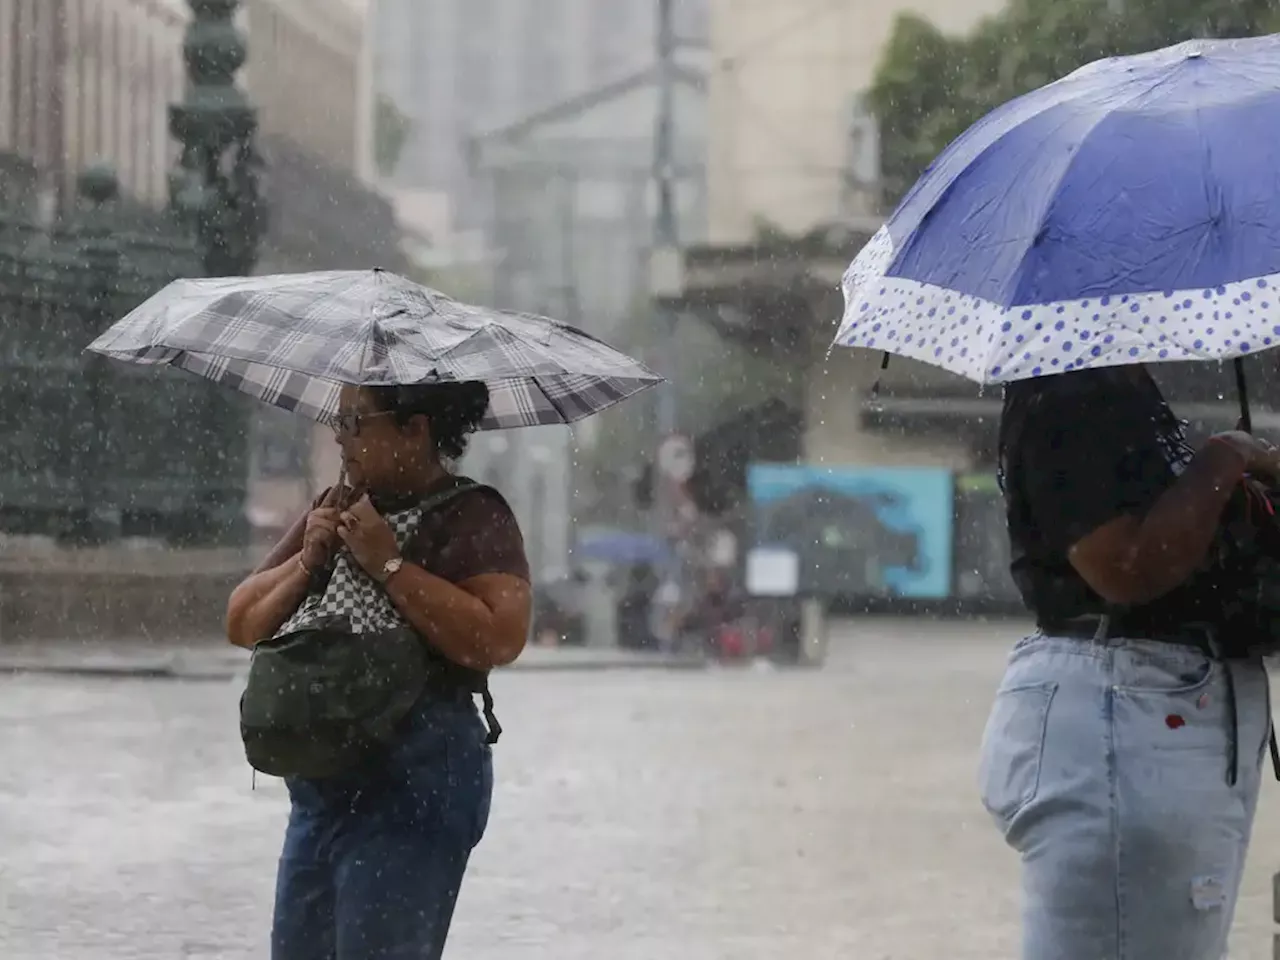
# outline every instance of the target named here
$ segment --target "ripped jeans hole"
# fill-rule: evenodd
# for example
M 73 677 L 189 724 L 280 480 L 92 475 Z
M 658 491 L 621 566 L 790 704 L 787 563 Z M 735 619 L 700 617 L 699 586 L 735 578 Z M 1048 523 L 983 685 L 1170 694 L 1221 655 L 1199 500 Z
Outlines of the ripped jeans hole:
M 1191 885 L 1191 900 L 1194 907 L 1198 910 L 1210 910 L 1223 908 L 1226 900 L 1226 890 L 1223 881 L 1218 876 L 1201 876 L 1193 879 Z

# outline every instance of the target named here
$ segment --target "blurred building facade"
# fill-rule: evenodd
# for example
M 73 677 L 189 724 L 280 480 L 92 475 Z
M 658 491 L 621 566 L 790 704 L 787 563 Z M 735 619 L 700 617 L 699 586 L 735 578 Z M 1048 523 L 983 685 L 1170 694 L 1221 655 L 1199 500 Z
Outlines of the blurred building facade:
M 489 219 L 489 201 L 484 183 L 476 183 L 467 153 L 468 138 L 645 69 L 653 60 L 656 3 L 645 0 L 378 0 L 368 0 L 374 33 L 372 43 L 376 86 L 409 120 L 409 136 L 390 180 L 395 186 L 438 191 L 448 198 L 458 233 L 473 238 Z M 687 38 L 705 38 L 707 0 L 676 0 L 677 34 Z
M 290 138 L 332 168 L 355 172 L 359 153 L 361 76 L 365 21 L 359 9 L 342 0 L 243 0 L 245 27 L 251 42 L 245 72 L 246 89 L 259 112 L 261 128 L 268 134 Z
M 384 188 L 418 211 L 429 210 L 432 267 L 447 290 L 503 307 L 549 314 L 616 341 L 629 321 L 648 320 L 648 258 L 654 219 L 653 149 L 658 103 L 655 81 L 657 3 L 644 0 L 377 0 L 373 3 L 375 88 L 408 119 L 408 136 L 394 170 L 387 172 Z M 554 428 L 478 436 L 462 467 L 478 479 L 500 484 L 521 521 L 536 579 L 554 580 L 567 572 L 574 514 L 592 500 L 592 490 L 575 471 L 575 453 L 591 448 L 590 427 L 582 431 Z M 675 33 L 682 40 L 676 88 L 676 159 L 682 236 L 699 240 L 705 231 L 705 93 L 696 66 L 706 35 L 706 0 L 675 0 Z M 641 419 L 649 409 L 647 396 L 627 405 Z
M 654 328 L 649 301 L 649 257 L 654 235 L 655 195 L 653 184 L 654 132 L 659 100 L 652 75 L 639 72 L 620 82 L 559 103 L 486 133 L 476 140 L 478 182 L 489 189 L 490 215 L 482 230 L 490 253 L 490 300 L 495 304 L 554 316 L 626 348 L 646 342 L 635 331 Z M 568 544 L 573 520 L 593 515 L 596 522 L 619 523 L 618 504 L 572 464 L 576 455 L 595 460 L 596 424 L 588 422 L 579 429 L 536 438 L 527 432 L 513 434 L 508 443 L 477 441 L 474 455 L 498 475 L 508 477 L 524 523 L 548 531 L 545 544 Z M 700 74 L 686 67 L 675 86 L 675 173 L 679 236 L 695 242 L 704 236 L 706 217 L 705 166 L 705 95 Z M 656 393 L 634 397 L 612 422 L 615 429 L 631 425 L 636 445 L 622 454 L 631 462 L 612 464 L 624 469 L 647 461 L 651 431 L 638 425 L 654 422 Z M 546 571 L 560 571 L 567 565 L 567 555 L 550 553 L 540 561 Z
M 874 122 L 862 105 L 862 95 L 869 86 L 897 16 L 908 11 L 927 18 L 946 33 L 961 33 L 1006 5 L 1005 0 L 845 0 L 817 5 L 779 4 L 764 0 L 710 0 L 710 45 L 714 68 L 709 77 L 709 242 L 736 245 L 751 240 L 756 222 L 763 219 L 789 235 L 801 235 L 816 227 L 877 215 L 879 152 Z
M 167 105 L 180 99 L 183 87 L 182 35 L 189 13 L 183 0 L 0 0 L 0 149 L 11 157 L 10 166 L 23 167 L 26 185 L 42 204 L 51 206 L 70 195 L 76 174 L 90 163 L 104 159 L 116 169 L 125 193 L 157 207 L 167 199 L 167 178 L 175 152 L 167 130 Z
M 793 367 L 804 424 L 803 454 L 811 462 L 963 467 L 974 458 L 971 440 L 952 431 L 904 432 L 898 419 L 867 415 L 866 395 L 879 376 L 888 397 L 902 384 L 926 393 L 957 380 L 921 364 L 895 359 L 881 375 L 879 358 L 826 349 L 842 307 L 838 282 L 851 257 L 879 225 L 879 147 L 876 124 L 862 102 L 898 13 L 909 11 L 928 17 L 944 30 L 962 31 L 1004 6 L 1004 0 L 854 0 L 802 6 L 758 0 L 709 0 L 710 68 L 707 81 L 708 242 L 686 250 L 685 290 L 679 305 L 727 336 Z
M 190 13 L 186 0 L 0 0 L 0 149 L 25 165 L 41 200 L 51 203 L 68 195 L 77 172 L 98 160 L 115 167 L 127 196 L 152 206 L 164 205 L 176 147 L 168 133 L 168 106 L 183 97 L 183 36 Z M 244 0 L 238 15 L 249 42 L 249 59 L 241 78 L 251 101 L 259 108 L 263 148 L 271 162 L 270 193 L 273 217 L 264 264 L 294 269 L 363 259 L 394 267 L 398 249 L 390 206 L 355 177 L 361 151 L 361 87 L 364 64 L 364 18 L 358 7 L 345 0 Z
M 268 167 L 267 193 L 272 212 L 259 266 L 259 272 L 380 267 L 400 271 L 406 268 L 394 206 L 362 175 L 367 148 L 367 9 L 349 0 L 242 0 L 241 17 L 250 46 L 244 74 L 246 93 L 259 111 L 260 142 Z M 262 408 L 256 421 L 253 511 L 256 525 L 270 529 L 291 520 L 317 489 L 331 483 L 337 474 L 336 449 L 328 429 L 301 422 L 285 412 Z
M 363 101 L 368 93 L 364 82 L 366 13 L 347 0 L 242 0 L 242 16 L 250 50 L 244 73 L 247 95 L 259 110 L 262 147 L 269 166 L 268 195 L 272 203 L 272 216 L 261 270 L 358 268 L 378 266 L 399 270 L 403 263 L 392 205 L 360 176 L 366 133 Z
M 0 204 L 47 221 L 73 197 L 76 177 L 86 166 L 102 162 L 116 170 L 125 199 L 155 209 L 164 207 L 178 148 L 168 132 L 169 105 L 183 100 L 185 79 L 183 39 L 192 12 L 188 0 L 0 0 Z M 259 272 L 370 266 L 403 269 L 398 227 L 391 204 L 358 175 L 367 141 L 367 78 L 366 11 L 354 0 L 242 0 L 236 16 L 248 46 L 248 60 L 239 77 L 250 102 L 259 110 L 259 146 L 268 164 L 264 187 L 270 218 L 258 265 Z M 268 524 L 303 505 L 314 483 L 311 466 L 317 446 L 312 428 L 280 412 L 264 409 L 256 419 L 251 507 L 255 521 Z

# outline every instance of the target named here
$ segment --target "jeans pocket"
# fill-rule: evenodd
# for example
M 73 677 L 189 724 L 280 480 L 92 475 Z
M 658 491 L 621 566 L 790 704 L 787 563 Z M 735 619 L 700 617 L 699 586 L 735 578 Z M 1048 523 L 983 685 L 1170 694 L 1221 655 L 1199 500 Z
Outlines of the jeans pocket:
M 1035 799 L 1038 792 L 1049 711 L 1058 685 L 1053 682 L 1039 682 L 1002 688 L 998 692 L 984 731 L 979 762 L 979 784 L 982 803 L 991 815 L 1006 829 L 1010 821 Z
M 452 737 L 449 744 L 447 773 L 444 781 L 443 808 L 444 828 L 469 850 L 474 848 L 483 837 L 489 821 L 494 779 L 490 747 L 472 737 Z
M 1116 658 L 1113 675 L 1115 700 L 1113 716 L 1116 749 L 1122 753 L 1149 756 L 1159 751 L 1227 753 L 1233 722 L 1229 691 L 1223 665 L 1197 650 L 1173 649 L 1133 649 Z
M 1189 696 L 1198 694 L 1213 681 L 1220 671 L 1220 664 L 1206 654 L 1194 649 L 1173 647 L 1153 649 L 1130 647 L 1121 649 L 1116 658 L 1114 680 L 1117 690 L 1132 695 L 1154 694 L 1164 696 Z

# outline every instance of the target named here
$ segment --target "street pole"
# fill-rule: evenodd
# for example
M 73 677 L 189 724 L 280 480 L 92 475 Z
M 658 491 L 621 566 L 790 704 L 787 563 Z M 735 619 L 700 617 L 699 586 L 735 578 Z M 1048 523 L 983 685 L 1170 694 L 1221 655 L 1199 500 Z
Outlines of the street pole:
M 183 50 L 187 80 L 183 102 L 169 107 L 169 131 L 182 147 L 178 163 L 170 178 L 170 205 L 193 227 L 206 276 L 250 275 L 258 259 L 258 246 L 266 224 L 266 205 L 260 188 L 264 164 L 256 147 L 257 115 L 234 80 L 247 58 L 246 41 L 234 22 L 240 0 L 187 0 L 193 14 L 184 35 Z
M 187 0 L 192 14 L 182 40 L 186 79 L 183 101 L 169 107 L 169 131 L 181 148 L 178 162 L 169 177 L 170 208 L 193 236 L 204 277 L 245 276 L 254 273 L 267 220 L 267 206 L 262 187 L 265 164 L 257 148 L 258 115 L 235 80 L 247 57 L 247 41 L 235 22 L 241 0 Z M 211 388 L 200 417 L 209 426 L 208 443 L 225 443 L 228 436 L 241 438 L 237 449 L 225 449 L 226 469 L 244 470 L 220 499 L 241 501 L 224 505 L 234 519 L 221 535 L 231 542 L 242 542 L 248 535 L 247 517 L 255 469 L 252 439 L 261 429 L 258 415 Z
M 654 264 L 654 293 L 660 295 L 671 292 L 663 288 L 677 284 L 680 271 L 678 230 L 675 193 L 674 101 L 676 41 L 674 27 L 674 0 L 658 0 L 656 41 L 657 91 L 658 95 L 654 150 L 653 176 L 657 195 L 653 250 Z M 659 370 L 664 374 L 672 374 L 676 351 L 674 341 L 675 316 L 673 312 L 659 301 L 654 304 L 663 361 Z M 659 441 L 673 433 L 677 425 L 676 397 L 672 388 L 668 386 L 658 391 L 657 425 Z
M 113 321 L 122 262 L 117 220 L 113 216 L 115 203 L 119 197 L 119 182 L 110 166 L 98 165 L 83 171 L 78 178 L 77 195 L 85 204 L 80 250 L 85 278 L 85 314 L 94 337 L 106 330 Z M 115 478 L 119 465 L 109 456 L 110 425 L 106 358 L 87 354 L 83 370 L 86 394 L 90 398 L 87 441 L 85 445 L 80 494 L 85 513 L 85 523 L 80 542 L 97 545 L 117 540 L 122 532 L 122 516 L 118 498 L 108 481 Z
M 657 0 L 656 63 L 657 112 L 655 126 L 652 176 L 656 193 L 653 241 L 650 257 L 650 290 L 657 345 L 655 365 L 670 381 L 658 389 L 654 439 L 651 449 L 652 522 L 655 535 L 670 544 L 675 559 L 672 567 L 663 572 L 663 583 L 654 599 L 661 624 L 659 639 L 669 645 L 679 641 L 678 612 L 685 600 L 685 554 L 676 484 L 659 461 L 659 450 L 678 428 L 677 400 L 674 386 L 677 349 L 675 340 L 676 314 L 668 303 L 683 290 L 683 260 L 679 246 L 675 188 L 675 123 L 676 41 L 674 27 L 674 0 Z

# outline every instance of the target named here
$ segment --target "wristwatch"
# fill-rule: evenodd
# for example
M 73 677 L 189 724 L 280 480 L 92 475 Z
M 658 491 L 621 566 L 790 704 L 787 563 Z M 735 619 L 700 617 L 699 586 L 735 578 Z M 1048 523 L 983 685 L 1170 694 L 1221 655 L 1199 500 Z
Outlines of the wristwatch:
M 403 559 L 400 557 L 395 557 L 385 562 L 380 572 L 379 582 L 383 584 L 387 583 L 391 577 L 401 569 L 403 565 Z

